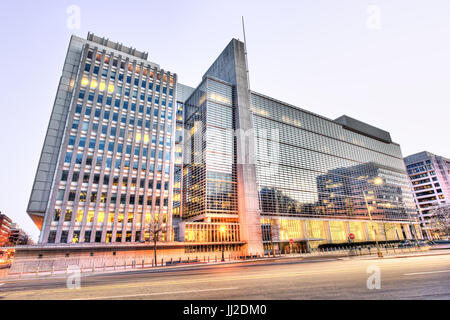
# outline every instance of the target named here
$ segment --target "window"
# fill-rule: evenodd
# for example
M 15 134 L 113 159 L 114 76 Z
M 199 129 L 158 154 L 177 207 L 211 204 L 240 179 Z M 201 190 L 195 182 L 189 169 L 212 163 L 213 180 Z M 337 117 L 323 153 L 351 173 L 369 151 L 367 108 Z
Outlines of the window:
M 79 143 L 79 147 L 80 147 L 84 148 L 85 146 L 86 141 L 86 137 L 80 137 Z
M 105 140 L 100 140 L 99 146 L 99 150 L 104 150 L 105 148 Z
M 62 231 L 61 235 L 61 239 L 60 242 L 63 243 L 67 243 L 68 239 L 68 231 Z
M 94 149 L 96 144 L 96 140 L 95 138 L 91 138 L 89 142 L 89 147 L 90 149 Z M 91 158 L 91 162 L 92 164 L 92 160 Z
M 82 125 L 82 131 L 87 131 L 89 126 L 89 122 L 85 121 L 84 121 Z
M 61 177 L 61 181 L 67 181 L 68 172 L 67 170 L 63 170 L 62 173 Z
M 101 238 L 102 232 L 100 231 L 96 231 L 95 239 L 95 243 L 96 241 L 97 243 L 101 242 Z
M 85 242 L 89 243 L 90 241 L 91 235 L 91 231 L 85 231 L 84 239 L 84 243 Z
M 58 201 L 62 201 L 64 197 L 65 191 L 64 189 L 59 189 L 57 193 L 57 197 L 56 200 Z
M 76 162 L 76 164 L 80 164 L 82 163 L 83 155 L 82 153 L 78 153 L 76 156 L 75 164 Z
M 75 142 L 76 136 L 73 136 L 73 135 L 69 137 L 69 140 L 68 145 L 70 146 L 74 146 Z
M 64 221 L 67 222 L 71 221 L 72 217 L 72 210 L 66 210 L 65 215 Z M 74 193 L 73 197 L 75 197 L 75 192 L 72 193 Z
M 50 231 L 48 241 L 48 243 L 55 243 L 56 237 L 56 231 Z
M 59 221 L 61 213 L 61 209 L 55 209 L 54 221 Z

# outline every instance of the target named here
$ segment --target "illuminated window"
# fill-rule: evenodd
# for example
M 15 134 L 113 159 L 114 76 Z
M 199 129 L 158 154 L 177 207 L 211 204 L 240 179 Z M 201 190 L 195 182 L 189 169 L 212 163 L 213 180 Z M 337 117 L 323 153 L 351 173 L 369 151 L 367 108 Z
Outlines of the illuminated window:
M 94 80 L 94 78 L 91 82 L 90 87 L 93 88 L 97 88 L 98 84 L 97 80 Z

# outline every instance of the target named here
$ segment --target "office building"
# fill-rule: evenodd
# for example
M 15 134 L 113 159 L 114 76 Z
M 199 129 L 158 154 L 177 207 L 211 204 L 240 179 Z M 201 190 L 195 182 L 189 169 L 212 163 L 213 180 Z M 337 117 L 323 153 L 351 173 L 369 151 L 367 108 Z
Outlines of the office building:
M 41 230 L 39 243 L 80 243 L 139 242 L 150 236 L 145 233 L 146 225 L 154 224 L 162 227 L 161 241 L 170 240 L 171 232 L 174 142 L 174 124 L 176 75 L 147 60 L 148 54 L 96 36 L 90 33 L 86 40 L 73 36 L 70 42 L 34 183 L 27 211 Z
M 410 181 L 415 203 L 419 216 L 424 236 L 431 240 L 435 237 L 435 230 L 430 229 L 429 219 L 432 214 L 434 209 L 441 205 L 450 203 L 450 159 L 425 151 L 405 157 L 404 161 Z
M 163 248 L 180 248 L 187 254 L 212 254 L 225 248 L 230 254 L 261 255 L 272 251 L 307 251 L 325 244 L 348 243 L 351 233 L 357 242 L 397 241 L 419 237 L 420 233 L 400 146 L 392 141 L 389 133 L 347 116 L 332 120 L 251 90 L 249 83 L 245 44 L 233 39 L 206 72 L 196 88 L 178 84 L 176 75 L 147 60 L 147 54 L 89 33 L 86 40 L 72 36 L 27 212 L 41 228 L 40 244 L 49 246 L 58 244 L 115 246 L 119 244 L 139 247 L 151 237 L 148 226 L 155 225 L 161 228 L 159 240 Z

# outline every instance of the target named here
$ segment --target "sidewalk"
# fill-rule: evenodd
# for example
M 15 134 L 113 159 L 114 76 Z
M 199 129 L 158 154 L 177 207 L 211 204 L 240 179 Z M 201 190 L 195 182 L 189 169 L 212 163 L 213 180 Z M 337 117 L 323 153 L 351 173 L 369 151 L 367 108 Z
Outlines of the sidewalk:
M 346 260 L 355 259 L 361 259 L 370 260 L 379 259 L 375 250 L 371 250 L 371 254 L 351 255 L 349 250 L 343 250 L 341 251 L 317 252 L 305 254 L 289 254 L 272 257 L 264 257 L 241 260 L 229 260 L 224 262 L 220 261 L 207 262 L 185 263 L 176 265 L 160 266 L 153 266 L 146 264 L 145 265 L 137 264 L 133 267 L 131 266 L 124 268 L 124 266 L 108 267 L 87 270 L 87 268 L 81 271 L 72 269 L 64 270 L 42 272 L 36 273 L 10 274 L 2 278 L 0 276 L 0 281 L 5 282 L 11 281 L 49 279 L 58 279 L 65 278 L 69 275 L 80 272 L 81 276 L 96 276 L 100 275 L 127 273 L 147 271 L 148 272 L 166 272 L 188 267 L 202 267 L 218 265 L 224 265 L 239 264 L 253 262 L 264 262 L 280 260 L 291 260 L 314 261 L 328 259 Z M 410 257 L 442 255 L 446 255 L 450 254 L 450 250 L 437 250 L 398 252 L 398 249 L 392 250 L 383 250 L 383 259 L 407 258 Z

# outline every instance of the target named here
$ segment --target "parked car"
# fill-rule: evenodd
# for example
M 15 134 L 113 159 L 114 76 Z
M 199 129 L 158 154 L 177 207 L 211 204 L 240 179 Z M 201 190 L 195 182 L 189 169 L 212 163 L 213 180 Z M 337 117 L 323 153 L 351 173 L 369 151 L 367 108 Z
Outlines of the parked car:
M 407 240 L 405 241 L 404 241 L 398 244 L 398 248 L 404 248 L 413 247 L 414 245 L 411 241 Z

